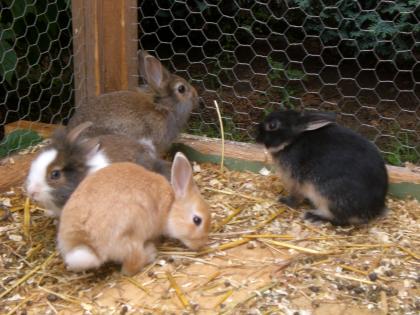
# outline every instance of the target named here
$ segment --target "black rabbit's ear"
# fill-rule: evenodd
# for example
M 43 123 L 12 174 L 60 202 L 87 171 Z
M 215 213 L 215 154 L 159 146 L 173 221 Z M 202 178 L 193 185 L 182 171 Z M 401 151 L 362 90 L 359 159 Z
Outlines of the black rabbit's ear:
M 327 125 L 332 124 L 336 122 L 336 117 L 335 113 L 317 112 L 303 112 L 299 120 L 298 126 L 301 131 L 306 131 L 315 130 L 323 127 Z
M 166 68 L 161 64 L 159 60 L 154 57 L 146 52 L 142 50 L 139 53 L 139 72 L 145 79 L 152 89 L 157 90 L 163 88 L 167 84 L 170 77 L 170 74 Z

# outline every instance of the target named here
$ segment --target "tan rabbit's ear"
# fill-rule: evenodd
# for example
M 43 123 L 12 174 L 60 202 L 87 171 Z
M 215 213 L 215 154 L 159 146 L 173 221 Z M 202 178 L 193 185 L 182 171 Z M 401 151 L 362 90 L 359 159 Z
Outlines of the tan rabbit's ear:
M 191 186 L 193 182 L 193 177 L 191 165 L 185 155 L 180 152 L 177 152 L 174 159 L 171 171 L 171 185 L 174 190 L 176 197 L 185 197 Z
M 75 142 L 82 132 L 86 129 L 93 125 L 93 123 L 89 121 L 82 123 L 70 130 L 67 135 L 67 139 L 71 142 Z
M 139 53 L 139 69 L 140 73 L 145 79 L 152 89 L 156 90 L 160 89 L 166 85 L 170 77 L 170 74 L 167 69 L 164 68 L 160 61 L 146 52 L 142 50 Z

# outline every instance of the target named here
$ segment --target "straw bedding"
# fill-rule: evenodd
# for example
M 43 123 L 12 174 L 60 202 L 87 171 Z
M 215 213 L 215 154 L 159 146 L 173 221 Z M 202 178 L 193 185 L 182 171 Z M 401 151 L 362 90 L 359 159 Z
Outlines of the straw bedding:
M 291 209 L 277 202 L 278 194 L 285 193 L 276 175 L 221 170 L 217 165 L 203 164 L 194 166 L 195 178 L 212 209 L 213 227 L 208 247 L 197 253 L 190 251 L 175 241 L 163 240 L 157 260 L 131 279 L 121 275 L 117 265 L 109 264 L 98 270 L 79 274 L 66 271 L 62 261 L 55 248 L 56 222 L 44 215 L 43 210 L 26 200 L 20 187 L 11 187 L 10 191 L 0 196 L 3 218 L 0 223 L 0 314 L 7 314 L 261 314 L 420 314 L 420 204 L 414 200 L 388 199 L 389 215 L 362 227 L 337 228 L 327 224 L 316 226 L 301 220 L 302 209 Z

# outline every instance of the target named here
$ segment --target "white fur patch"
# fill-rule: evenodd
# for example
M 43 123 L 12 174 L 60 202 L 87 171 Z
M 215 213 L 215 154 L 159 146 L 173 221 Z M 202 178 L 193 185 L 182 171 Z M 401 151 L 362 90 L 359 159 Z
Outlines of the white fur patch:
M 283 143 L 277 146 L 268 148 L 268 151 L 273 154 L 278 152 L 282 150 L 291 143 L 287 142 L 285 143 Z
M 92 251 L 92 250 L 85 246 L 78 246 L 67 253 L 64 258 L 66 265 L 69 270 L 78 271 L 90 269 L 99 267 L 101 263 L 96 255 Z
M 27 194 L 35 201 L 41 204 L 49 210 L 57 211 L 57 208 L 53 202 L 53 199 L 50 193 L 51 193 L 52 189 L 48 184 L 46 180 L 48 166 L 54 161 L 58 153 L 56 149 L 50 149 L 43 152 L 32 162 L 28 176 L 26 180 L 25 187 Z
M 151 155 L 156 156 L 156 150 L 155 146 L 150 138 L 142 138 L 138 140 L 138 143 L 144 146 L 150 151 Z
M 99 170 L 111 164 L 111 163 L 108 159 L 105 154 L 101 149 L 100 151 L 96 152 L 87 162 L 88 168 L 89 166 L 89 171 L 88 173 L 90 174 Z

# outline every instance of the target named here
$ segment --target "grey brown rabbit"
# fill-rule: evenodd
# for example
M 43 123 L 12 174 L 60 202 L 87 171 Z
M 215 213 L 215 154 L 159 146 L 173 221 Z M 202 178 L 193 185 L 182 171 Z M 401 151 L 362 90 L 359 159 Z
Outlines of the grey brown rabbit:
M 329 221 L 335 225 L 343 225 L 364 223 L 385 213 L 385 198 L 388 187 L 388 177 L 384 161 L 378 149 L 370 142 L 355 132 L 336 123 L 335 116 L 329 113 L 315 112 L 299 112 L 291 110 L 272 112 L 258 127 L 257 142 L 264 144 L 279 168 L 279 172 L 284 184 L 290 195 L 280 200 L 294 207 L 306 198 L 314 205 L 316 209 L 305 212 L 305 218 L 312 221 Z
M 157 59 L 146 52 L 141 51 L 139 55 L 140 72 L 148 85 L 144 88 L 133 91 L 122 91 L 107 93 L 88 100 L 78 108 L 68 124 L 69 128 L 73 128 L 83 122 L 92 121 L 94 126 L 84 134 L 90 137 L 106 134 L 116 134 L 128 136 L 141 143 L 154 147 L 158 155 L 165 153 L 185 125 L 193 108 L 198 106 L 199 98 L 195 88 L 184 79 L 168 71 Z
M 87 129 L 92 126 L 92 122 L 85 122 L 68 131 L 64 128 L 58 129 L 53 135 L 51 144 L 44 149 L 33 161 L 25 185 L 26 191 L 31 198 L 46 208 L 48 214 L 57 216 L 70 196 L 79 184 L 87 175 L 116 162 L 131 162 L 142 165 L 149 170 L 162 174 L 169 180 L 170 176 L 171 163 L 157 157 L 154 149 L 147 145 L 139 143 L 131 138 L 120 135 L 103 135 L 88 139 L 80 135 Z

